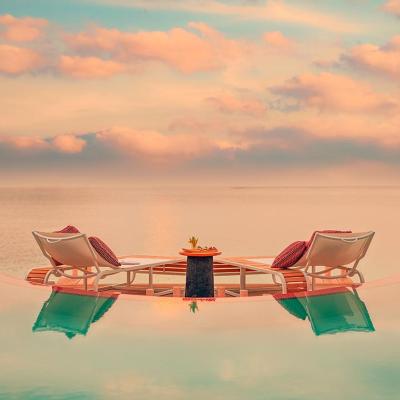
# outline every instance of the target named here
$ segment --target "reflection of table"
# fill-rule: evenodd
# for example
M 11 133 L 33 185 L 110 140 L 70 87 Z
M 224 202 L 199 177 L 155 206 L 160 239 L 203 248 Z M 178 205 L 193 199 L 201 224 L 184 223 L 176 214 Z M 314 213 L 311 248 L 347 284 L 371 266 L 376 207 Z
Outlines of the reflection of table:
M 203 252 L 183 251 L 179 254 L 187 256 L 186 280 L 185 297 L 214 297 L 214 287 L 213 264 L 213 256 L 221 254 L 221 252 L 215 251 Z

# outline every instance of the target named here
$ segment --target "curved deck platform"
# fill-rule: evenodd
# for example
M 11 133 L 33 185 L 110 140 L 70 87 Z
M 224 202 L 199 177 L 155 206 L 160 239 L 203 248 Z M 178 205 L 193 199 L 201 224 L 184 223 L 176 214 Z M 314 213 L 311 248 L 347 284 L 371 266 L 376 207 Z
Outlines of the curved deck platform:
M 284 270 L 277 270 L 276 273 L 280 281 L 271 272 L 268 262 L 272 257 L 240 257 L 218 258 L 214 259 L 213 272 L 216 279 L 215 288 L 215 297 L 229 297 L 271 295 L 283 292 L 297 292 L 307 290 L 307 281 L 302 271 Z M 181 260 L 176 262 L 167 263 L 139 270 L 134 274 L 148 276 L 148 282 L 133 278 L 129 281 L 121 283 L 115 282 L 99 285 L 99 291 L 112 290 L 125 294 L 138 295 L 146 295 L 184 297 L 185 285 L 184 280 L 179 281 L 178 278 L 186 276 L 187 260 Z M 34 285 L 45 285 L 46 279 L 51 272 L 51 266 L 34 268 L 27 275 L 26 280 Z M 63 288 L 85 289 L 83 280 L 60 277 L 55 279 L 47 284 Z M 326 279 L 321 278 L 315 289 L 343 286 L 353 286 L 354 282 L 350 278 Z M 150 259 L 155 261 L 160 260 L 173 259 L 173 257 L 140 255 L 123 257 L 132 261 L 143 262 Z M 87 291 L 93 291 L 93 279 L 89 279 L 87 286 Z M 255 275 L 259 277 L 255 282 L 246 282 L 247 278 Z M 170 277 L 177 277 L 176 281 L 172 282 Z M 269 283 L 267 275 L 271 275 Z M 168 277 L 167 281 L 161 277 Z M 154 282 L 159 279 L 162 282 Z

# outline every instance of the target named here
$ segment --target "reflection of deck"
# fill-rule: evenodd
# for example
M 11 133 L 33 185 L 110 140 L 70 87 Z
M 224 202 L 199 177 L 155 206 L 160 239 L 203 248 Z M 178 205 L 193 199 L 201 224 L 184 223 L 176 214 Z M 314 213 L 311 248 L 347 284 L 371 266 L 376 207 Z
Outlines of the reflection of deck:
M 268 257 L 232 257 L 228 259 L 214 260 L 215 297 L 235 296 L 259 296 L 280 293 L 282 289 L 281 284 L 268 282 L 272 276 L 260 271 L 251 270 L 252 265 L 263 268 L 261 260 Z M 148 283 L 139 278 L 130 284 L 114 282 L 99 285 L 99 291 L 110 290 L 116 291 L 122 294 L 167 296 L 182 297 L 185 289 L 183 278 L 186 273 L 186 260 L 154 267 L 151 272 L 154 277 Z M 279 270 L 285 277 L 289 292 L 295 292 L 306 290 L 304 278 L 299 271 Z M 350 278 L 341 278 L 339 279 L 320 279 L 316 282 L 315 289 L 354 285 Z M 27 278 L 30 283 L 38 285 L 43 284 L 44 278 L 50 268 L 43 267 L 31 270 Z M 62 277 L 54 282 L 59 287 L 72 287 L 76 289 L 83 289 L 83 282 Z M 247 262 L 249 267 L 245 269 L 246 275 L 252 282 L 246 281 L 246 290 L 241 290 L 240 269 L 237 263 L 243 264 Z M 148 268 L 137 272 L 138 276 L 151 274 Z M 124 279 L 125 273 L 116 274 L 120 282 Z M 131 256 L 131 258 L 147 258 L 150 256 Z M 88 290 L 92 289 L 91 281 L 88 281 Z M 177 278 L 175 282 L 170 281 L 173 277 Z M 177 279 L 181 275 L 181 282 Z

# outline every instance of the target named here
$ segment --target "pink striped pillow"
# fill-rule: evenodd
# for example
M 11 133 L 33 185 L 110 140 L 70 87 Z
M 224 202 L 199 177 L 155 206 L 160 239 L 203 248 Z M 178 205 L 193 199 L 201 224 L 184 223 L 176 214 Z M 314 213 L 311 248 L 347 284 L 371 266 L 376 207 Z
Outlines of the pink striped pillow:
M 90 243 L 98 254 L 106 261 L 111 264 L 115 266 L 119 266 L 121 265 L 118 260 L 117 256 L 115 254 L 102 240 L 97 237 L 92 236 L 88 238 L 88 239 Z
M 283 269 L 288 268 L 296 264 L 308 249 L 310 246 L 317 232 L 318 233 L 352 233 L 352 231 L 328 230 L 321 230 L 319 231 L 314 231 L 309 241 L 308 242 L 300 241 L 294 242 L 285 248 L 274 260 L 272 267 L 275 268 L 279 268 Z
M 295 265 L 297 261 L 301 258 L 307 249 L 307 242 L 303 241 L 296 241 L 291 244 L 284 249 L 273 261 L 272 268 L 285 269 Z
M 79 229 L 72 225 L 68 225 L 62 229 L 58 231 L 55 231 L 55 233 L 80 233 Z

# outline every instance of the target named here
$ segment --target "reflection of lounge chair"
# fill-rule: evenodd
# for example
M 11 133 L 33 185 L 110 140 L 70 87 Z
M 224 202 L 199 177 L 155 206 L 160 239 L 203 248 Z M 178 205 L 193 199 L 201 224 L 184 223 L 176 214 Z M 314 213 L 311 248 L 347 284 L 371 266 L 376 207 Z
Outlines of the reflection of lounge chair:
M 35 323 L 32 329 L 34 332 L 45 331 L 52 331 L 63 332 L 70 339 L 77 335 L 86 335 L 92 323 L 97 321 L 109 310 L 116 300 L 117 296 L 106 296 L 98 294 L 94 295 L 78 294 L 71 292 L 65 292 L 55 288 L 48 300 L 44 303 Z
M 326 233 L 316 232 L 312 241 L 302 257 L 291 267 L 284 269 L 272 268 L 273 258 L 223 258 L 218 261 L 225 262 L 240 268 L 240 289 L 245 289 L 247 271 L 254 271 L 272 275 L 274 282 L 278 279 L 282 286 L 282 293 L 287 293 L 288 287 L 294 291 L 298 291 L 303 288 L 309 290 L 314 289 L 315 278 L 332 279 L 341 279 L 357 275 L 361 283 L 365 281 L 363 275 L 357 268 L 360 261 L 365 255 L 375 232 L 357 233 Z M 331 273 L 335 270 L 339 271 L 336 275 Z
M 58 277 L 62 276 L 72 279 L 83 279 L 86 290 L 88 278 L 94 278 L 93 289 L 98 292 L 99 286 L 99 281 L 105 277 L 123 272 L 127 274 L 126 282 L 124 285 L 132 283 L 138 271 L 147 271 L 149 274 L 149 286 L 152 287 L 153 271 L 153 267 L 175 263 L 182 259 L 119 259 L 120 266 L 112 264 L 95 251 L 95 250 L 84 233 L 52 233 L 32 232 L 44 256 L 49 259 L 52 266 L 48 271 L 42 283 L 47 284 L 51 275 Z
M 275 299 L 291 314 L 298 318 L 303 320 L 308 318 L 315 335 L 331 334 L 350 331 L 359 331 L 370 332 L 375 330 L 364 302 L 360 299 L 356 290 L 350 290 L 347 288 L 335 288 L 318 291 L 299 293 L 289 297 L 278 295 L 274 295 Z

